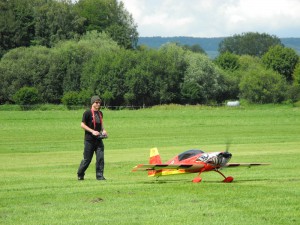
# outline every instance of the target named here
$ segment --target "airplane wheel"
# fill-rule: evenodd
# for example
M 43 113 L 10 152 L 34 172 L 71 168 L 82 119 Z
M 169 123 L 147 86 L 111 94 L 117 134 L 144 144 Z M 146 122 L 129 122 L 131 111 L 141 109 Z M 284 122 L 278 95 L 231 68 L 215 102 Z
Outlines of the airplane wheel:
M 193 179 L 194 184 L 195 183 L 198 183 L 202 181 L 202 178 L 201 177 L 197 177 Z
M 233 177 L 229 176 L 230 177 L 226 177 L 223 181 L 223 182 L 228 183 L 232 182 L 234 179 Z

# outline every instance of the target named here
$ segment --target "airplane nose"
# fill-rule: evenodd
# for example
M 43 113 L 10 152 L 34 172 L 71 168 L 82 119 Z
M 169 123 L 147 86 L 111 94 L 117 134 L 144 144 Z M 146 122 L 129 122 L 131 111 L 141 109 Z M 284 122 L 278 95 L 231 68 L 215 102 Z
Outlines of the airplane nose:
M 225 158 L 231 158 L 232 156 L 232 154 L 228 152 L 221 152 L 223 153 L 219 153 Z

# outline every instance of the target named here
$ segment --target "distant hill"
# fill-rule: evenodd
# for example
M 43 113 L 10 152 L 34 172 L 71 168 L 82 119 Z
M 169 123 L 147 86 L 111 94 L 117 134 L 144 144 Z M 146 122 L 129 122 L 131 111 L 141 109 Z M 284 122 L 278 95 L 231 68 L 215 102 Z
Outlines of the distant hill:
M 170 37 L 163 37 L 158 36 L 154 37 L 140 37 L 138 41 L 138 45 L 145 45 L 151 48 L 158 48 L 162 45 L 169 42 L 174 42 L 178 43 L 182 45 L 193 45 L 197 44 L 201 46 L 205 51 L 208 55 L 209 57 L 214 58 L 218 55 L 218 49 L 219 43 L 226 37 L 207 38 L 185 37 L 186 36 Z M 293 48 L 300 56 L 300 38 L 281 38 L 281 42 L 287 47 Z
M 282 43 L 287 47 L 294 49 L 300 56 L 300 38 L 280 38 Z

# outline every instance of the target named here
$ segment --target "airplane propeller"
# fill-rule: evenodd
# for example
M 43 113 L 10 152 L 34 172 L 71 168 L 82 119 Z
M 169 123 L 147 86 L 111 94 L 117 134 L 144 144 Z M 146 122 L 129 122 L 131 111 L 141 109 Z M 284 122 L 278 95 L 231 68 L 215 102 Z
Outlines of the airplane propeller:
M 226 143 L 226 147 L 225 151 L 220 153 L 219 155 L 225 158 L 231 158 L 232 155 L 229 151 L 230 143 L 228 142 Z
M 226 148 L 225 152 L 229 152 L 230 144 L 230 142 L 228 140 L 226 144 Z

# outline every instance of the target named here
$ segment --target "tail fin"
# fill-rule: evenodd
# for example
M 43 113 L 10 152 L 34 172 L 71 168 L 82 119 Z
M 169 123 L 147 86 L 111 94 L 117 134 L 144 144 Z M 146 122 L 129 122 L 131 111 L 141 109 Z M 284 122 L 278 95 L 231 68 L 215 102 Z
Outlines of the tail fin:
M 149 164 L 162 164 L 160 156 L 157 148 L 153 148 L 151 149 L 150 150 L 150 155 Z
M 162 162 L 157 148 L 152 148 L 151 150 L 150 148 L 150 153 L 149 164 L 162 164 Z M 153 176 L 155 175 L 157 171 L 153 170 L 149 170 L 148 172 L 148 176 Z

